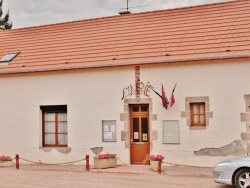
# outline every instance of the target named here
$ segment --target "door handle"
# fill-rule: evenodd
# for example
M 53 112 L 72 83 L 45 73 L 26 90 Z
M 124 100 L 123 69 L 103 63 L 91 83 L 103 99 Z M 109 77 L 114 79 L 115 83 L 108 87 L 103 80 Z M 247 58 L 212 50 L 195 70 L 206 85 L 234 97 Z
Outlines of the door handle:
M 133 139 L 131 139 L 131 143 L 133 143 Z

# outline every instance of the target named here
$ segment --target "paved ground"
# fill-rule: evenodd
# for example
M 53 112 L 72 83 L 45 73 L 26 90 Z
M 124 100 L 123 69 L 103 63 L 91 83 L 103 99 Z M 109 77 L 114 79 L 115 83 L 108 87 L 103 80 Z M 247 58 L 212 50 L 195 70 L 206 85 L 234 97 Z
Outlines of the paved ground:
M 146 188 L 160 188 L 164 187 L 173 188 L 192 188 L 196 187 L 203 188 L 233 188 L 233 186 L 227 186 L 214 183 L 212 177 L 212 172 L 211 168 L 201 168 L 185 166 L 165 166 L 162 175 L 152 171 L 149 166 L 137 165 L 139 166 L 119 166 L 115 168 L 103 169 L 91 169 L 90 172 L 86 172 L 84 166 L 74 165 L 66 165 L 62 166 L 54 165 L 21 165 L 19 170 L 16 170 L 15 167 L 4 167 L 0 168 L 0 188 L 38 188 L 42 187 L 51 188 L 79 188 L 77 187 L 86 188 L 137 188 L 141 187 Z

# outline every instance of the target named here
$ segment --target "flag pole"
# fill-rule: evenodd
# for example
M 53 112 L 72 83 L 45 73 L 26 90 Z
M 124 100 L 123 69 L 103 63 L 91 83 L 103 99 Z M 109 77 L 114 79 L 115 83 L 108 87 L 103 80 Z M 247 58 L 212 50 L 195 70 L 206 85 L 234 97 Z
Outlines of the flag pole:
M 172 91 L 172 94 L 174 92 L 177 85 L 176 83 Z

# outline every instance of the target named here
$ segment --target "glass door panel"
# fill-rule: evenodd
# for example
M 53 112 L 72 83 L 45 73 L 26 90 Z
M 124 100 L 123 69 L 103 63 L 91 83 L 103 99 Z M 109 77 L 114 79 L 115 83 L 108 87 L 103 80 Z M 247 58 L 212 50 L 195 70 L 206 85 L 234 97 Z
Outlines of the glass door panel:
M 142 137 L 141 141 L 144 142 L 148 142 L 148 118 L 147 117 L 143 117 L 142 119 L 141 117 L 141 139 Z
M 133 142 L 139 142 L 140 141 L 139 138 L 139 118 L 133 118 Z

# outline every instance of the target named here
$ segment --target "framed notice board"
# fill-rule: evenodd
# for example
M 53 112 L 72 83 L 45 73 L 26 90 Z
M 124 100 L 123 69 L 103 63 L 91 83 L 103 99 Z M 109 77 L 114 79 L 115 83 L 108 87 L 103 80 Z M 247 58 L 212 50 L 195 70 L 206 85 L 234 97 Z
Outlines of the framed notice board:
M 178 120 L 163 120 L 163 143 L 169 144 L 167 143 L 175 144 L 179 144 L 180 142 L 180 131 L 179 124 Z
M 102 141 L 105 142 L 115 142 L 116 140 L 116 120 L 103 120 L 102 123 Z

